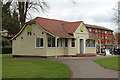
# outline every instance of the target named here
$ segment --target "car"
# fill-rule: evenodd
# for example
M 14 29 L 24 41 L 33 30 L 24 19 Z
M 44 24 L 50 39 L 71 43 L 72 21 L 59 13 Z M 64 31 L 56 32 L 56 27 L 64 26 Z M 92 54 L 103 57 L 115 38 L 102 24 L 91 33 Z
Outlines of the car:
M 120 48 L 114 48 L 113 50 L 113 54 L 116 55 L 120 55 Z

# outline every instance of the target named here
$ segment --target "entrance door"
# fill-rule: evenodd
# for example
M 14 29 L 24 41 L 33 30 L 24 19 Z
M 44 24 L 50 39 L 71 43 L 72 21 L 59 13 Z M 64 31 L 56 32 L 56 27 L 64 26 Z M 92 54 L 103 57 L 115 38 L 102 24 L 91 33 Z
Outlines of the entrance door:
M 84 52 L 84 39 L 80 39 L 80 54 L 83 54 Z

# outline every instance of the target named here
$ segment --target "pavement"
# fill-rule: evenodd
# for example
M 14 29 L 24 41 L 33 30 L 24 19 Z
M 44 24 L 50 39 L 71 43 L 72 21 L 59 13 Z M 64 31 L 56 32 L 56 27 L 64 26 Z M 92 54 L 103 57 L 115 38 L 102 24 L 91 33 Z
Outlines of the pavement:
M 99 56 L 95 57 L 73 57 L 69 58 L 71 57 L 67 58 L 63 57 L 62 58 L 58 58 L 59 61 L 65 64 L 67 64 L 72 71 L 73 73 L 72 78 L 118 78 L 118 71 L 105 69 L 105 68 L 92 61 L 92 60 L 101 58 L 110 57 L 114 57 L 112 56 Z

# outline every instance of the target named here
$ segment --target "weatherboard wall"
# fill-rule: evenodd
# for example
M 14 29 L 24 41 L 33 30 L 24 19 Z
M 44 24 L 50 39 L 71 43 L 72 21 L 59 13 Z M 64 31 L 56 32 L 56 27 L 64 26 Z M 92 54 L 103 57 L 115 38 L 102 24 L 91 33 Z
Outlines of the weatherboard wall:
M 32 35 L 30 36 L 29 34 L 28 36 L 26 30 L 27 28 L 24 29 L 20 35 L 16 37 L 16 40 L 13 40 L 13 55 L 20 55 L 24 56 L 22 55 L 27 56 L 45 56 L 46 54 L 46 45 L 45 47 L 46 43 L 46 33 L 42 34 L 43 30 L 38 26 L 35 24 L 30 25 L 32 26 Z M 42 48 L 36 48 L 35 42 L 36 43 L 35 39 L 37 38 L 41 38 L 40 37 L 44 39 L 44 47 Z M 36 35 L 33 35 L 34 34 Z

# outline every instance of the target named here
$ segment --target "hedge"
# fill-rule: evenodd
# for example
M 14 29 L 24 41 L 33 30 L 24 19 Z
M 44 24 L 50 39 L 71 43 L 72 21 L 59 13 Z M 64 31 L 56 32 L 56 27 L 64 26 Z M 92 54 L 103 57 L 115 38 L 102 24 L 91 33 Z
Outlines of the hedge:
M 8 54 L 12 53 L 12 48 L 10 47 L 3 47 L 2 50 L 2 54 Z

